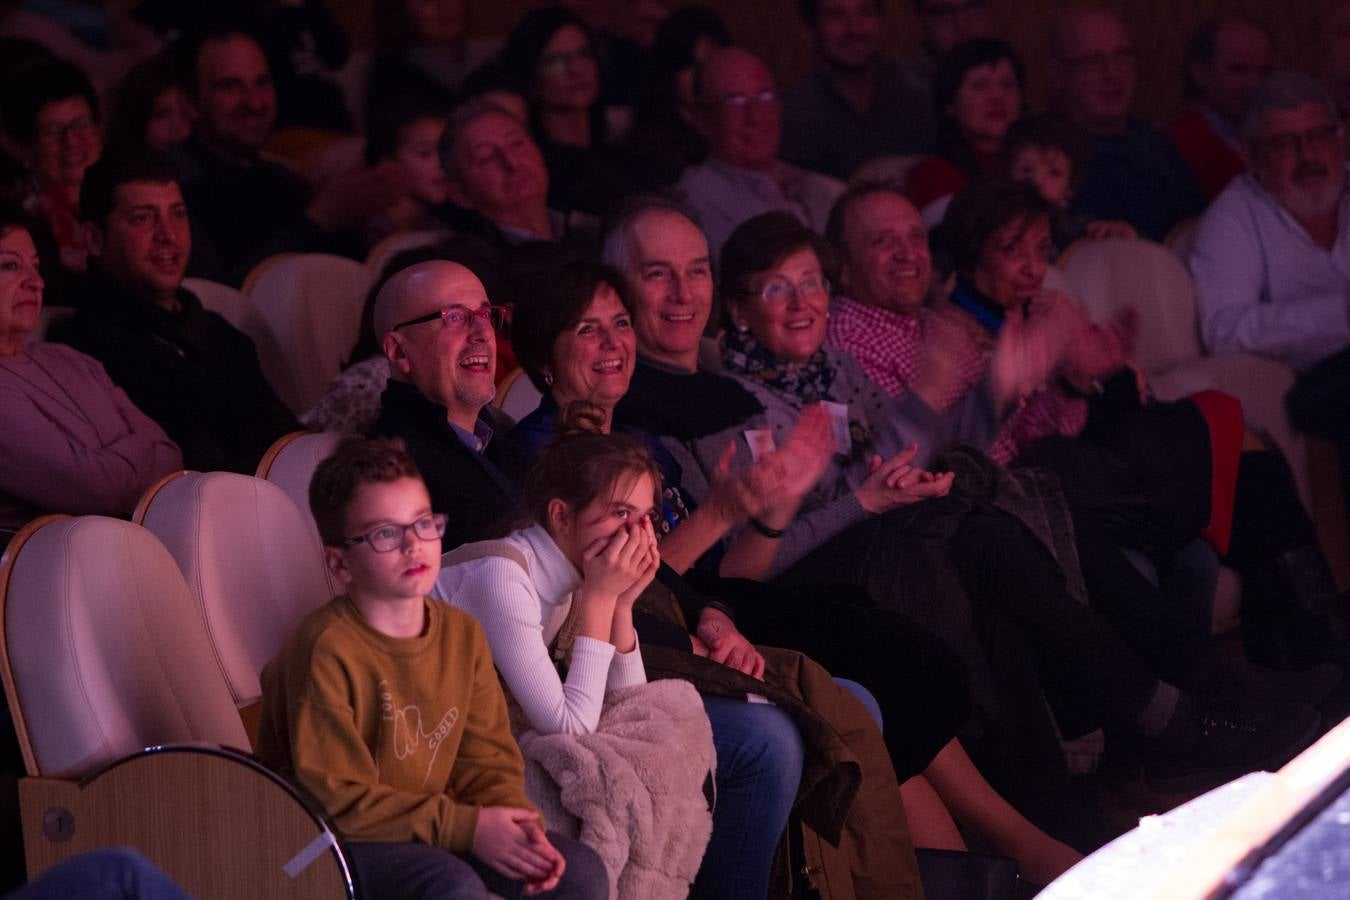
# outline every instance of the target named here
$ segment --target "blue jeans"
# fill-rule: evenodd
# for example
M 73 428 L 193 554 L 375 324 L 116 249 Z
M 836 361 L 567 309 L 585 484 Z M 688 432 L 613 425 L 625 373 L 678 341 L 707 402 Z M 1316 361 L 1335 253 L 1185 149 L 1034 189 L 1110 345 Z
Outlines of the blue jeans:
M 803 742 L 792 718 L 777 706 L 704 696 L 704 706 L 711 723 L 717 760 L 716 783 L 717 792 L 712 836 L 694 885 L 693 896 L 700 898 L 727 898 L 731 900 L 757 900 L 766 897 L 774 853 L 797 793 L 804 760 Z
M 90 851 L 74 857 L 44 872 L 26 886 L 8 896 L 8 900 L 67 900 L 71 898 L 88 898 L 92 900 L 189 900 L 188 894 L 139 853 L 130 849 L 108 849 Z

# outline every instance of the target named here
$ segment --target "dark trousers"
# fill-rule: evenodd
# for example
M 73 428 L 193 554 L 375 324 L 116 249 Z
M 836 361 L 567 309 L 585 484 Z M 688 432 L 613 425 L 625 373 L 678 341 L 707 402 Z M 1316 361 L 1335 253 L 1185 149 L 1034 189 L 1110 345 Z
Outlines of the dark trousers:
M 754 643 L 798 650 L 824 666 L 832 675 L 858 682 L 874 694 L 886 726 L 884 735 L 894 768 L 901 781 L 923 771 L 936 753 L 960 731 L 970 714 L 969 694 L 963 664 L 953 651 L 930 632 L 896 610 L 879 608 L 866 593 L 851 585 L 838 583 L 768 584 L 738 579 L 719 579 L 693 572 L 689 579 L 705 593 L 719 597 L 734 609 L 737 627 Z
M 949 550 L 975 604 L 993 609 L 1020 629 L 1035 654 L 1040 681 L 1052 703 L 1073 710 L 1075 718 L 1085 717 L 1083 728 L 1107 725 L 1129 729 L 1150 698 L 1159 680 L 1149 666 L 1095 610 L 1069 597 L 1060 568 L 1044 545 L 1014 516 L 981 504 L 970 511 Z
M 509 900 L 523 896 L 523 883 L 505 877 L 470 855 L 456 855 L 442 848 L 420 843 L 347 842 L 344 847 L 358 884 L 358 896 L 366 900 L 486 900 L 489 891 Z M 565 872 L 558 886 L 552 890 L 535 896 L 557 900 L 605 900 L 608 896 L 608 877 L 599 856 L 584 844 L 550 831 L 547 838 L 566 860 Z

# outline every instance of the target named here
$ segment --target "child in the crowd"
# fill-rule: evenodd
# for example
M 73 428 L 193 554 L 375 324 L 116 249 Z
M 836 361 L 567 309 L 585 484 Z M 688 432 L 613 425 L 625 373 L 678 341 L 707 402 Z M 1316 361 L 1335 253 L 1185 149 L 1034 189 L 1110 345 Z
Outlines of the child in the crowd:
M 416 96 L 392 100 L 372 113 L 366 132 L 365 162 L 369 167 L 391 162 L 396 166 L 403 188 L 394 202 L 367 222 L 362 238 L 367 247 L 372 247 L 380 240 L 396 232 L 414 230 L 449 231 L 451 223 L 436 213 L 448 200 L 448 182 L 438 154 L 438 146 L 447 121 L 448 109 L 431 100 Z
M 1071 123 L 1054 113 L 1025 115 L 1009 127 L 1002 140 L 995 174 L 1034 185 L 1043 198 L 1061 212 L 1052 230 L 1057 252 L 1078 239 L 1102 240 L 1110 238 L 1134 239 L 1138 235 L 1127 222 L 1116 220 L 1090 220 L 1072 216 L 1067 211 L 1073 193 L 1082 181 L 1088 150 L 1086 139 Z
M 352 440 L 319 465 L 310 484 L 310 505 L 323 541 L 327 566 L 348 591 L 305 618 L 263 673 L 263 710 L 257 749 L 259 757 L 309 790 L 338 825 L 364 897 L 485 897 L 485 889 L 504 896 L 599 898 L 609 890 L 603 867 L 592 850 L 556 834 L 545 834 L 542 822 L 525 795 L 522 758 L 510 732 L 507 709 L 482 628 L 470 616 L 426 597 L 439 572 L 444 518 L 432 511 L 426 488 L 410 456 L 394 441 Z
M 661 560 L 650 515 L 657 505 L 660 476 L 646 448 L 633 437 L 590 433 L 582 415 L 567 414 L 560 438 L 533 467 L 523 488 L 522 505 L 526 525 L 503 539 L 513 549 L 445 567 L 432 593 L 473 614 L 483 624 L 502 678 L 532 729 L 542 734 L 587 735 L 597 731 L 605 698 L 613 691 L 646 683 L 647 676 L 634 623 L 634 604 L 656 575 Z M 717 750 L 718 793 L 711 838 L 693 891 L 697 897 L 737 898 L 766 895 L 774 851 L 798 789 L 803 757 L 802 743 L 791 718 L 774 706 L 710 696 L 704 700 Z M 555 649 L 570 639 L 570 657 L 565 678 L 554 668 Z M 661 643 L 654 620 L 639 613 L 646 644 Z M 690 648 L 689 635 L 683 634 L 684 651 Z

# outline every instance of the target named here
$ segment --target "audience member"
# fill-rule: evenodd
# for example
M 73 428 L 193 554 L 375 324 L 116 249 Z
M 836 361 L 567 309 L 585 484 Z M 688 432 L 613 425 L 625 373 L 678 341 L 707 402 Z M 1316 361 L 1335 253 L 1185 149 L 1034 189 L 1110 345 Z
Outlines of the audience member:
M 1054 250 L 1056 256 L 1076 240 L 1132 239 L 1137 237 L 1135 230 L 1126 222 L 1119 220 L 1095 220 L 1069 213 L 1069 202 L 1083 179 L 1088 153 L 1085 136 L 1059 114 L 1047 113 L 1024 116 L 1010 126 L 1004 135 L 995 172 L 997 176 L 1034 185 L 1042 198 L 1056 210 L 1051 225 Z
M 400 271 L 423 262 L 442 260 L 463 264 L 482 282 L 488 295 L 499 296 L 502 255 L 497 248 L 472 237 L 451 237 L 440 242 L 399 252 L 385 266 L 380 276 L 368 292 L 363 309 L 359 334 L 342 371 L 329 385 L 324 395 L 302 418 L 302 423 L 312 430 L 365 434 L 371 431 L 381 412 L 381 397 L 387 385 L 390 371 L 389 361 L 383 354 L 380 337 L 374 330 L 374 311 L 377 297 L 386 282 Z M 517 366 L 507 336 L 511 325 L 507 321 L 497 333 L 497 360 L 495 381 L 499 381 Z
M 881 0 L 802 0 L 798 7 L 812 34 L 815 61 L 811 73 L 784 92 L 781 154 L 784 161 L 845 180 L 860 164 L 884 155 L 928 153 L 937 147 L 936 129 L 926 92 L 914 89 L 897 63 L 883 58 Z
M 1123 21 L 1114 13 L 1096 6 L 1072 6 L 1059 13 L 1052 36 L 1051 76 L 1060 110 L 1092 140 L 1092 151 L 1082 183 L 1071 202 L 1071 211 L 1096 219 L 1122 219 L 1147 238 L 1161 242 L 1178 222 L 1200 212 L 1205 198 L 1186 160 L 1166 137 L 1150 125 L 1131 116 L 1136 84 L 1136 49 Z
M 188 214 L 172 163 L 162 156 L 110 157 L 91 167 L 81 191 L 81 208 L 91 267 L 65 341 L 100 361 L 114 381 L 182 447 L 185 465 L 200 470 L 227 469 L 251 474 L 265 451 L 276 438 L 300 427 L 263 377 L 253 343 L 181 285 L 191 247 Z
M 625 143 L 643 168 L 642 180 L 651 188 L 663 188 L 675 182 L 685 167 L 702 162 L 708 155 L 708 144 L 695 127 L 699 112 L 693 89 L 695 71 L 714 49 L 731 45 L 730 33 L 721 17 L 707 6 L 685 6 L 675 11 L 658 27 L 651 50 L 652 72 L 645 94 L 639 99 L 635 126 Z
M 1250 175 L 1235 180 L 1212 204 L 1202 218 L 1191 259 L 1202 337 L 1210 352 L 1250 351 L 1279 359 L 1305 373 L 1350 345 L 1350 322 L 1347 318 L 1347 289 L 1350 285 L 1350 199 L 1346 192 L 1346 167 L 1341 154 L 1342 125 L 1329 94 L 1308 76 L 1281 73 L 1265 82 L 1255 96 L 1244 121 L 1243 136 L 1252 167 Z M 1339 401 L 1319 412 L 1337 417 L 1344 407 Z
M 594 217 L 550 209 L 548 204 L 549 176 L 542 154 L 523 123 L 503 108 L 485 100 L 472 101 L 454 110 L 441 138 L 439 154 L 448 182 L 448 195 L 454 204 L 476 215 L 488 239 L 510 246 L 536 241 L 575 241 L 585 243 L 596 228 Z
M 98 159 L 102 148 L 98 101 L 91 83 L 78 68 L 60 61 L 24 70 L 6 84 L 0 94 L 0 117 L 32 180 L 23 200 L 25 208 L 48 226 L 60 250 L 61 264 L 72 271 L 83 272 L 86 263 L 79 223 L 79 199 L 81 183 L 87 168 Z
M 362 231 L 363 244 L 369 249 L 384 238 L 401 231 L 448 230 L 449 224 L 442 209 L 449 199 L 448 182 L 438 153 L 449 111 L 435 102 L 414 96 L 391 101 L 374 112 L 367 124 L 365 148 L 365 164 L 372 167 L 391 161 L 397 166 L 403 190 L 390 206 L 377 212 L 366 222 Z
M 375 211 L 388 207 L 396 191 L 397 176 L 389 169 L 382 168 L 339 176 L 324 184 L 313 194 L 286 169 L 259 156 L 276 125 L 276 93 L 267 62 L 258 41 L 238 30 L 226 27 L 194 37 L 184 50 L 187 84 L 196 114 L 193 137 L 179 146 L 178 156 L 183 192 L 192 215 L 194 236 L 190 273 L 239 285 L 255 262 L 280 251 L 340 250 L 339 234 L 362 225 Z
M 435 513 L 414 461 L 394 443 L 356 439 L 319 464 L 309 487 L 310 505 L 323 542 L 327 569 L 346 591 L 304 619 L 262 673 L 263 709 L 257 745 L 259 757 L 306 789 L 336 823 L 363 896 L 384 898 L 482 896 L 488 888 L 499 894 L 594 900 L 606 894 L 605 870 L 594 850 L 543 828 L 545 824 L 526 796 L 522 754 L 512 737 L 508 711 L 482 627 L 473 618 L 427 597 L 439 572 L 443 517 Z
M 1336 441 L 1342 449 L 1342 467 L 1350 475 L 1350 408 L 1343 399 L 1350 384 L 1350 318 L 1346 297 L 1350 286 L 1350 198 L 1342 149 L 1343 127 L 1334 102 L 1323 87 L 1307 76 L 1283 73 L 1270 77 L 1258 91 L 1243 123 L 1243 138 L 1252 166 L 1250 174 L 1234 180 L 1202 216 L 1190 261 L 1203 340 L 1210 352 L 1248 351 L 1280 360 L 1298 370 L 1299 378 L 1285 401 L 1296 428 Z
M 600 72 L 594 36 L 582 20 L 557 6 L 531 10 L 512 31 L 499 57 L 530 104 L 530 126 L 549 171 L 549 206 L 565 213 L 577 209 L 599 216 L 635 186 L 634 173 L 625 153 L 608 141 L 607 127 L 600 102 Z
M 1270 74 L 1274 49 L 1270 37 L 1262 27 L 1248 19 L 1236 16 L 1226 16 L 1205 21 L 1191 33 L 1186 45 L 1185 82 L 1189 105 L 1172 124 L 1169 135 L 1196 175 L 1208 200 L 1213 200 L 1231 180 L 1246 170 L 1239 132 L 1244 115 L 1258 86 Z
M 948 202 L 967 182 L 990 175 L 995 165 L 1002 137 L 1021 113 L 1025 68 L 1010 44 L 992 39 L 977 39 L 957 45 L 940 59 L 933 84 L 932 110 L 938 124 L 939 155 L 922 159 L 906 176 L 905 192 L 930 227 L 939 223 Z
M 353 119 L 335 75 L 349 59 L 348 37 L 324 0 L 253 0 L 258 20 L 257 31 L 273 75 L 277 99 L 277 125 L 283 128 L 303 127 L 345 133 L 353 131 Z
M 564 434 L 532 470 L 525 484 L 524 510 L 529 524 L 503 539 L 529 564 L 524 567 L 500 552 L 444 570 L 436 593 L 482 622 L 504 683 L 521 706 L 530 727 L 542 733 L 588 734 L 598 730 L 602 703 L 614 690 L 647 683 L 632 606 L 654 580 L 661 561 L 651 520 L 659 479 L 654 462 L 639 442 L 626 437 Z M 747 704 L 739 698 L 706 697 L 704 703 L 717 749 L 717 796 L 712 833 L 694 888 L 700 896 L 733 898 L 767 895 L 774 850 L 797 793 L 803 762 L 802 741 L 791 718 L 779 707 Z M 564 618 L 575 616 L 576 626 L 565 683 L 550 656 Z
M 495 329 L 505 312 L 491 305 L 480 280 L 466 266 L 437 260 L 416 265 L 395 274 L 381 290 L 374 309 L 374 328 L 390 366 L 389 382 L 383 393 L 375 433 L 401 438 L 424 474 L 434 507 L 446 511 L 446 542 L 452 547 L 483 538 L 507 524 L 515 509 L 515 481 L 523 475 L 524 466 L 517 452 L 503 439 L 510 423 L 489 405 L 495 394 L 494 378 L 496 351 Z
M 6 423 L 0 443 L 0 544 L 31 518 L 47 513 L 129 515 L 144 490 L 164 475 L 182 467 L 181 454 L 161 428 L 140 411 L 112 381 L 98 362 L 68 347 L 29 338 L 39 326 L 44 284 L 26 218 L 9 209 L 0 211 L 0 419 Z
M 695 95 L 700 107 L 698 127 L 711 146 L 711 156 L 705 163 L 687 168 L 675 188 L 699 219 L 715 253 L 738 225 L 750 217 L 769 210 L 785 210 L 818 231 L 823 230 L 831 204 L 844 187 L 832 178 L 792 166 L 777 158 L 780 135 L 781 106 L 772 75 L 761 60 L 739 47 L 714 50 L 695 74 Z
M 165 152 L 173 149 L 191 136 L 193 113 L 176 61 L 168 55 L 160 55 L 139 65 L 130 72 L 115 95 L 106 135 L 106 144 L 117 152 Z
M 382 7 L 376 19 L 376 47 L 367 86 L 367 119 L 392 99 L 415 95 L 449 106 L 453 105 L 465 76 L 488 61 L 500 45 L 500 40 L 466 37 L 468 11 L 464 0 L 397 0 Z

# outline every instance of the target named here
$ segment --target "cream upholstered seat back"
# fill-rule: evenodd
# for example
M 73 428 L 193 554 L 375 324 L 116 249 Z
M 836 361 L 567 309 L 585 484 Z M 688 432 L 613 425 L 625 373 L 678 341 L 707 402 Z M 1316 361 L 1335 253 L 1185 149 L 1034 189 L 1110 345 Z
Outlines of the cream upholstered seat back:
M 1136 359 L 1147 373 L 1161 372 L 1201 355 L 1192 283 L 1188 271 L 1175 254 L 1158 244 L 1141 240 L 1114 239 L 1087 243 L 1070 248 L 1062 269 L 1094 321 L 1106 321 L 1125 308 L 1132 306 L 1139 312 L 1139 326 Z
M 357 339 L 366 293 L 372 280 L 368 268 L 353 260 L 326 254 L 292 254 L 264 262 L 248 277 L 246 292 L 275 339 L 278 352 L 272 356 L 260 354 L 263 371 L 281 399 L 297 414 L 302 416 L 323 394 L 329 382 L 337 375 Z
M 4 591 L 4 641 L 18 707 L 14 714 L 31 748 L 30 774 L 54 777 L 78 776 L 150 745 L 203 740 L 246 749 L 249 741 L 214 660 L 213 650 L 176 563 L 157 539 L 144 528 L 121 520 L 92 516 L 54 519 L 21 532 L 10 549 L 11 567 Z
M 277 486 L 253 477 L 223 472 L 187 473 L 164 484 L 144 508 L 143 525 L 160 538 L 181 569 L 206 629 L 217 663 L 238 706 L 252 704 L 261 694 L 259 674 L 302 618 L 331 598 L 318 539 L 309 521 Z
M 332 454 L 343 441 L 353 439 L 352 435 L 339 432 L 319 432 L 315 433 L 294 433 L 277 440 L 264 456 L 256 472 L 256 476 L 278 486 L 299 510 L 317 537 L 317 529 L 310 511 L 308 496 L 309 485 L 318 464 Z

